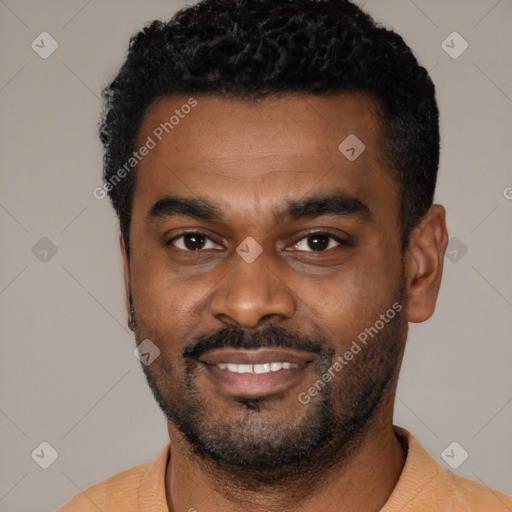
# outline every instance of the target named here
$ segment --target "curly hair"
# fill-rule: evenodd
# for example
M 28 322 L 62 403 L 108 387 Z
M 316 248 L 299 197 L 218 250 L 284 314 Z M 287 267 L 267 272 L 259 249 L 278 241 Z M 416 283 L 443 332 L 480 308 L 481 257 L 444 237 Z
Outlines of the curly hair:
M 432 205 L 439 162 L 439 117 L 434 85 L 426 70 L 419 65 L 411 50 L 398 34 L 377 24 L 357 6 L 347 0 L 203 0 L 179 11 L 168 21 L 153 21 L 130 39 L 128 54 L 117 76 L 103 91 L 104 107 L 99 136 L 104 146 L 104 165 L 103 180 L 105 184 L 132 157 L 144 115 L 150 106 L 162 96 L 174 94 L 218 94 L 247 100 L 295 92 L 323 95 L 360 90 L 374 99 L 379 112 L 379 122 L 384 135 L 384 151 L 399 191 L 402 251 L 407 247 L 410 232 Z M 128 250 L 131 213 L 136 171 L 106 189 L 120 221 L 120 228 Z

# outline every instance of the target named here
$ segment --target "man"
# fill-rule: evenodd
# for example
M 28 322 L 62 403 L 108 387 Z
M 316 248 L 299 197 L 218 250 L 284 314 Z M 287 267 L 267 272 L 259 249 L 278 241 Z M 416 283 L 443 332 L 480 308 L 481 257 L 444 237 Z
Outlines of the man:
M 394 398 L 409 322 L 423 322 L 432 316 L 440 285 L 447 238 L 444 207 L 432 204 L 439 159 L 438 114 L 434 86 L 399 35 L 378 26 L 356 6 L 345 0 L 207 0 L 178 12 L 168 23 L 154 22 L 132 39 L 127 60 L 104 94 L 106 104 L 100 136 L 105 147 L 104 186 L 94 194 L 108 193 L 120 220 L 127 308 L 148 383 L 167 419 L 170 442 L 152 464 L 133 467 L 81 492 L 60 511 L 293 511 L 511 511 L 512 499 L 479 484 L 457 476 L 436 463 L 407 430 L 392 425 Z

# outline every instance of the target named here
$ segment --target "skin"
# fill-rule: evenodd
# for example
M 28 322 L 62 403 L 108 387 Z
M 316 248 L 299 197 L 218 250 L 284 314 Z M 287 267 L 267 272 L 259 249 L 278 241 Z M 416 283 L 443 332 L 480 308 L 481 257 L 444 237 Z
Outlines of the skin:
M 279 485 L 279 472 L 274 473 L 275 484 L 256 485 L 238 472 L 194 454 L 185 436 L 171 420 L 167 424 L 173 451 L 166 472 L 166 490 L 169 510 L 234 511 L 248 507 L 255 511 L 337 511 L 378 511 L 388 499 L 403 469 L 406 453 L 393 431 L 393 402 L 409 322 L 424 322 L 433 314 L 441 280 L 444 254 L 448 239 L 443 206 L 433 205 L 412 233 L 409 245 L 403 256 L 400 251 L 399 202 L 396 185 L 381 153 L 382 137 L 374 102 L 361 94 L 345 93 L 322 97 L 292 94 L 255 103 L 211 96 L 196 96 L 198 104 L 138 165 L 130 231 L 130 261 L 121 238 L 128 312 L 130 293 L 137 320 L 136 340 L 152 339 L 160 347 L 161 355 L 148 369 L 162 388 L 165 384 L 164 363 L 172 368 L 175 387 L 183 390 L 185 367 L 181 352 L 190 341 L 233 325 L 249 331 L 272 324 L 307 335 L 321 332 L 337 356 L 345 353 L 356 336 L 374 323 L 396 299 L 402 273 L 404 277 L 403 324 L 393 334 L 398 352 L 395 371 L 356 448 L 330 467 L 316 467 L 307 480 L 289 478 L 286 485 Z M 318 378 L 314 362 L 300 378 L 258 411 L 249 411 L 219 389 L 198 365 L 194 368 L 194 385 L 205 406 L 205 422 L 236 422 L 242 418 L 249 425 L 277 424 L 284 428 L 302 420 L 312 406 L 299 404 L 297 394 L 309 388 Z M 328 194 L 336 189 L 356 198 L 368 207 L 369 215 L 320 216 L 276 223 L 272 213 L 283 201 Z M 157 201 L 170 194 L 190 198 L 201 196 L 219 204 L 223 217 L 221 221 L 204 221 L 182 215 L 156 219 L 148 218 L 148 212 Z M 159 99 L 147 113 L 139 133 L 139 145 L 189 99 L 183 95 Z M 333 239 L 323 252 L 310 249 L 307 237 L 314 230 L 353 240 L 352 246 L 341 246 Z M 356 134 L 367 148 L 353 163 L 340 153 L 338 145 L 348 134 Z M 165 244 L 184 231 L 198 231 L 212 238 L 200 251 L 187 251 L 182 238 L 169 245 Z M 263 251 L 253 263 L 246 263 L 235 250 L 248 236 L 256 239 Z M 333 389 L 343 385 L 350 372 L 334 378 Z M 336 407 L 343 412 L 343 400 L 335 400 Z

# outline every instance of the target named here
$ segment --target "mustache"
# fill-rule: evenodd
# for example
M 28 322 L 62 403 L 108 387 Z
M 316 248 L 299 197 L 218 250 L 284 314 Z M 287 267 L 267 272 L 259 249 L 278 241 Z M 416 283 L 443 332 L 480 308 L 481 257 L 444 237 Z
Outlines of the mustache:
M 185 347 L 182 352 L 182 357 L 186 359 L 198 359 L 205 354 L 214 350 L 228 347 L 239 349 L 256 349 L 264 347 L 296 349 L 294 350 L 311 352 L 321 356 L 330 355 L 333 350 L 325 348 L 327 342 L 326 338 L 319 336 L 314 339 L 296 332 L 288 330 L 278 326 L 270 326 L 266 328 L 255 331 L 248 331 L 244 329 L 233 326 L 221 330 L 211 335 L 204 335 L 189 343 Z

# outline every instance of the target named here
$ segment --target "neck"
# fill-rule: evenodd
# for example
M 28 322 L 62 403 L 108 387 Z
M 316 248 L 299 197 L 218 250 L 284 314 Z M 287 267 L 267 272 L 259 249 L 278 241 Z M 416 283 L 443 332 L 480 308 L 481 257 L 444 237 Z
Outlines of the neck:
M 290 512 L 337 511 L 350 512 L 363 511 L 368 512 L 379 511 L 390 496 L 399 478 L 405 462 L 406 453 L 392 428 L 392 412 L 383 420 L 373 422 L 351 457 L 329 467 L 317 467 L 315 473 L 318 478 L 299 477 L 293 485 L 265 484 L 248 489 L 241 474 L 238 486 L 231 472 L 226 473 L 213 462 L 203 460 L 192 452 L 187 442 L 173 424 L 169 422 L 169 433 L 171 441 L 171 454 L 166 473 L 166 488 L 169 511 L 188 510 L 202 512 L 207 507 L 208 512 L 233 512 L 248 508 L 255 512 L 281 512 L 284 506 Z

